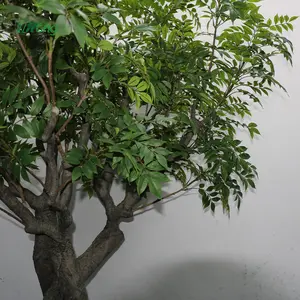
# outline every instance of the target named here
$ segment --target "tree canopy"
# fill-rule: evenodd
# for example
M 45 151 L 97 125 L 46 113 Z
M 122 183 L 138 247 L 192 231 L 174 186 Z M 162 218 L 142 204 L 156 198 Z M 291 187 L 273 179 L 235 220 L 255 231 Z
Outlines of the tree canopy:
M 229 200 L 231 196 L 240 204 L 244 189 L 255 186 L 256 168 L 250 162 L 246 147 L 235 138 L 237 128 L 247 128 L 252 138 L 259 133 L 256 123 L 244 123 L 243 118 L 251 113 L 251 103 L 260 103 L 262 95 L 268 95 L 274 86 L 281 86 L 276 80 L 272 57 L 280 54 L 291 63 L 292 43 L 282 35 L 282 31 L 293 29 L 292 21 L 297 17 L 279 16 L 267 20 L 260 14 L 258 0 L 154 1 L 147 0 L 99 1 L 17 1 L 1 8 L 2 39 L 0 43 L 1 73 L 0 92 L 1 98 L 0 129 L 2 155 L 0 162 L 3 169 L 10 170 L 14 178 L 19 182 L 21 178 L 29 182 L 31 173 L 38 168 L 37 159 L 43 152 L 41 142 L 46 142 L 50 132 L 55 132 L 60 145 L 60 154 L 71 166 L 73 182 L 80 181 L 89 195 L 93 195 L 93 180 L 108 164 L 123 181 L 136 185 L 139 194 L 145 196 L 148 191 L 161 199 L 163 184 L 173 178 L 180 181 L 185 189 L 190 185 L 189 174 L 200 183 L 199 188 L 204 206 L 213 209 L 218 202 L 222 202 L 224 210 L 229 211 Z M 80 135 L 81 131 L 90 143 L 80 148 Z M 51 25 L 35 30 L 29 27 L 29 23 Z M 16 35 L 16 25 L 24 24 Z M 84 132 L 86 123 L 89 128 L 89 133 Z

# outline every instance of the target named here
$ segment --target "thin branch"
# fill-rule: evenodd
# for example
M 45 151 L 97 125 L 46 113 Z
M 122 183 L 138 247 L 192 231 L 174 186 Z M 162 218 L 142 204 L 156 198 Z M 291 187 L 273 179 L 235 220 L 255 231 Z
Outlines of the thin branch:
M 25 207 L 13 194 L 8 187 L 7 188 L 4 184 L 0 184 L 0 198 L 5 205 L 17 216 L 21 219 L 25 227 L 35 222 L 35 218 L 28 208 Z
M 39 197 L 29 190 L 25 188 L 19 183 L 15 182 L 12 178 L 11 174 L 7 171 L 0 167 L 0 172 L 5 179 L 9 185 L 11 191 L 15 197 L 21 198 L 23 202 L 27 202 L 31 208 L 35 209 L 39 209 L 42 208 L 42 204 L 39 198 Z
M 24 225 L 24 224 L 21 219 L 17 217 L 13 214 L 6 210 L 0 207 L 0 211 L 4 212 L 5 214 L 17 221 L 23 225 Z
M 49 90 L 45 82 L 42 77 L 39 73 L 35 65 L 32 60 L 31 56 L 29 55 L 21 38 L 19 34 L 17 33 L 16 32 L 16 36 L 22 50 L 29 63 L 35 74 L 39 80 L 43 87 L 45 93 L 47 104 L 49 104 L 51 103 L 50 99 L 50 95 Z
M 211 72 L 211 70 L 213 66 L 213 61 L 215 52 L 217 37 L 217 32 L 219 24 L 219 16 L 217 16 L 214 25 L 213 41 L 212 46 L 212 52 L 210 57 L 210 61 L 209 65 L 208 72 Z M 220 6 L 216 5 L 216 14 L 218 11 L 219 7 Z
M 58 131 L 56 134 L 56 137 L 59 138 L 60 136 L 65 130 L 68 124 L 70 123 L 74 116 L 73 112 L 70 117 L 66 120 L 62 126 Z M 85 99 L 86 99 L 86 98 L 85 94 L 80 100 L 77 105 L 76 107 L 80 107 Z
M 28 168 L 26 168 L 26 171 L 33 177 L 41 184 L 44 189 L 45 187 L 45 186 L 42 180 Z
M 70 183 L 72 183 L 72 179 L 70 178 L 66 180 L 65 180 L 63 184 L 60 185 L 56 192 L 56 194 L 57 194 L 64 190 L 66 186 Z
M 196 179 L 192 180 L 188 185 L 176 191 L 166 195 L 160 199 L 158 199 L 148 204 L 146 204 L 142 206 L 138 207 L 135 209 L 134 210 L 135 212 L 141 210 L 142 210 L 147 207 L 151 206 L 159 202 L 160 202 L 165 199 L 175 195 L 181 192 L 183 192 L 188 190 L 190 190 L 186 188 L 199 180 L 197 177 Z
M 80 73 L 78 72 L 73 68 L 71 68 L 70 71 L 71 73 L 75 78 L 78 82 L 79 85 L 78 90 L 78 95 L 80 99 L 76 107 L 80 107 L 84 101 L 87 97 L 85 91 L 86 88 L 89 80 L 89 78 L 88 74 L 84 73 Z M 58 131 L 56 135 L 57 138 L 64 132 L 67 126 L 73 118 L 75 116 L 72 114 L 65 122 L 62 126 Z
M 48 55 L 48 67 L 49 79 L 51 91 L 52 102 L 53 106 L 56 106 L 56 95 L 54 83 L 53 76 L 53 50 L 55 46 L 55 42 L 52 42 L 52 40 L 50 40 L 50 47 L 47 57 Z

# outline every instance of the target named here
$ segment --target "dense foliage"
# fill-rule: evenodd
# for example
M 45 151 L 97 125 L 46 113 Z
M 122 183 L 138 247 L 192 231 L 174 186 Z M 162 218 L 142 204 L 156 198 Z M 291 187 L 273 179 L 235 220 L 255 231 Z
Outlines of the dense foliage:
M 251 116 L 251 104 L 261 102 L 261 96 L 268 95 L 276 85 L 282 87 L 276 80 L 272 58 L 280 54 L 291 63 L 292 43 L 282 35 L 283 31 L 292 30 L 295 17 L 277 15 L 272 19 L 265 19 L 259 10 L 259 0 L 176 0 L 170 2 L 163 0 L 79 1 L 55 0 L 27 1 L 16 0 L 1 7 L 0 76 L 0 142 L 1 151 L 0 164 L 1 170 L 10 170 L 15 181 L 30 181 L 38 167 L 37 159 L 43 156 L 47 127 L 55 119 L 54 131 L 59 142 L 60 156 L 67 162 L 72 173 L 72 182 L 80 181 L 89 195 L 93 195 L 93 181 L 105 166 L 110 166 L 122 181 L 136 185 L 138 193 L 145 198 L 148 191 L 161 199 L 163 185 L 174 178 L 181 182 L 184 191 L 197 181 L 204 207 L 214 210 L 217 203 L 222 203 L 224 210 L 230 212 L 230 199 L 236 200 L 239 207 L 245 189 L 255 186 L 256 168 L 250 162 L 246 147 L 236 137 L 237 128 L 247 128 L 252 138 L 259 133 L 256 123 L 246 123 L 244 116 Z M 85 134 L 88 140 L 84 147 L 80 146 L 80 139 Z M 87 123 L 91 132 L 80 134 Z M 34 24 L 43 24 L 47 26 L 34 28 Z

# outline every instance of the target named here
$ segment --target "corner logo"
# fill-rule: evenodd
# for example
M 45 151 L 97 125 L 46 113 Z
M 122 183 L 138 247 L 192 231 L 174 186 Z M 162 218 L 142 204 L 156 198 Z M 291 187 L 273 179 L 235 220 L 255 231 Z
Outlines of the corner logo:
M 56 29 L 55 26 L 48 23 L 38 23 L 34 22 L 24 23 L 19 23 L 18 21 L 17 26 L 17 30 L 16 28 L 17 33 L 24 34 L 28 33 L 41 32 L 46 32 L 54 37 Z

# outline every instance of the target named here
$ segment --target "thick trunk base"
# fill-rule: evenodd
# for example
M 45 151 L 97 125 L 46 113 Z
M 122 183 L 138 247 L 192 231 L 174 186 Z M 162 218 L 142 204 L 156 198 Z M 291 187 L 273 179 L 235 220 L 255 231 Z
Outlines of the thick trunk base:
M 43 300 L 87 300 L 88 298 L 86 290 L 84 286 L 81 286 L 80 279 L 76 264 L 76 255 L 72 244 L 71 233 L 65 233 L 61 229 L 63 238 L 61 242 L 56 241 L 44 235 L 37 235 L 35 238 L 35 242 L 33 256 L 34 265 L 42 291 L 44 297 Z M 56 222 L 56 214 L 50 211 L 47 216 L 43 215 L 43 218 L 47 218 L 51 222 Z

